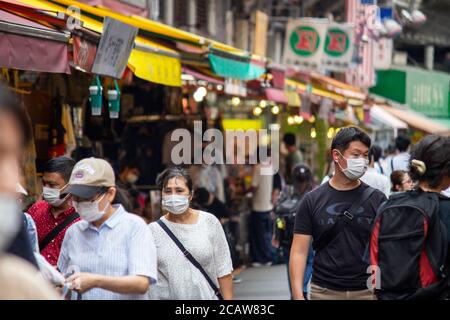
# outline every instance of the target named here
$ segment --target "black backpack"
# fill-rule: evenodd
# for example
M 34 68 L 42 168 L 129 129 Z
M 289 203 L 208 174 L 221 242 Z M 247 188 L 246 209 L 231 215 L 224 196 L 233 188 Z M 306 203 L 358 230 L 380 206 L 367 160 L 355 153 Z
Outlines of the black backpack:
M 275 238 L 279 240 L 281 246 L 286 246 L 290 247 L 293 239 L 295 219 L 295 217 L 300 205 L 302 197 L 295 195 L 287 196 L 281 199 L 280 200 L 275 207 L 275 215 L 276 215 L 274 231 L 275 233 Z
M 439 216 L 439 199 L 437 194 L 418 190 L 392 195 L 389 200 L 380 207 L 374 222 L 369 245 L 371 266 L 375 268 L 374 286 L 378 299 L 384 300 L 399 299 L 440 299 L 447 290 L 447 273 L 445 269 L 445 264 L 447 252 L 447 231 Z

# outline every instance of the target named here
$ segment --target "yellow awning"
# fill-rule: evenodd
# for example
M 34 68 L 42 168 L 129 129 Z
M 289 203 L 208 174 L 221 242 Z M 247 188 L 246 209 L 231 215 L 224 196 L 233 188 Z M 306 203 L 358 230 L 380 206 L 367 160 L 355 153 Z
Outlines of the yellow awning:
M 138 16 L 126 16 L 108 9 L 95 7 L 79 2 L 71 0 L 52 0 L 67 7 L 70 6 L 75 6 L 80 8 L 81 10 L 99 17 L 103 17 L 108 16 L 139 28 L 140 29 L 150 32 L 156 35 L 162 35 L 176 40 L 189 42 L 207 46 L 210 44 L 217 49 L 229 52 L 239 55 L 247 54 L 241 50 L 219 42 L 188 32 L 151 20 Z
M 132 50 L 128 63 L 130 68 L 137 77 L 144 79 L 148 81 L 170 86 L 181 86 L 181 63 L 179 57 L 178 52 L 142 37 L 137 35 L 135 42 L 136 48 Z M 59 12 L 65 12 L 65 6 L 60 6 L 44 0 L 18 0 L 22 3 L 46 10 L 55 12 L 55 16 Z M 84 27 L 101 34 L 103 30 L 103 23 L 81 14 L 80 19 L 83 23 Z
M 149 52 L 146 52 L 138 50 L 133 50 L 128 61 L 128 65 L 136 76 L 145 80 L 169 86 L 182 86 L 181 77 L 181 64 L 179 60 L 174 58 Z
M 334 100 L 338 102 L 345 102 L 345 98 L 341 96 L 325 90 L 318 89 L 313 87 L 312 90 L 312 94 L 323 97 L 326 97 Z M 294 87 L 302 91 L 306 91 L 307 89 L 307 85 L 290 79 L 286 79 L 285 81 L 286 85 Z

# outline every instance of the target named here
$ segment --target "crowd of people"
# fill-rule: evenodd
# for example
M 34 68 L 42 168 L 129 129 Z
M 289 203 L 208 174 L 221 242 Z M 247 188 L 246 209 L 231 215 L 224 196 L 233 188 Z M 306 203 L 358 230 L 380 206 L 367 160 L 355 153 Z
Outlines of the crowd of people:
M 170 166 L 159 174 L 156 182 L 160 193 L 161 216 L 148 218 L 144 213 L 146 204 L 135 184 L 139 177 L 140 167 L 133 161 L 123 161 L 117 173 L 108 161 L 93 157 L 77 160 L 66 157 L 51 158 L 44 167 L 42 181 L 42 199 L 25 208 L 22 200 L 28 194 L 22 183 L 21 159 L 31 135 L 27 119 L 13 96 L 3 90 L 0 94 L 0 260 L 0 299 L 83 299 L 170 300 L 187 299 L 198 300 L 233 299 L 233 283 L 241 281 L 234 271 L 248 261 L 252 267 L 270 266 L 275 263 L 286 263 L 292 299 L 389 299 L 415 297 L 417 290 L 439 285 L 432 295 L 421 291 L 423 297 L 442 297 L 448 289 L 445 281 L 448 264 L 447 250 L 450 228 L 450 137 L 427 136 L 413 146 L 407 136 L 400 135 L 395 140 L 397 152 L 385 155 L 363 130 L 356 127 L 342 128 L 333 139 L 330 151 L 333 169 L 320 184 L 316 181 L 314 173 L 305 162 L 295 135 L 288 133 L 283 137 L 285 155 L 281 172 L 275 172 L 270 161 L 260 158 L 255 165 L 198 165 L 187 168 Z M 413 256 L 418 249 L 417 259 L 405 260 L 405 266 L 420 259 L 419 277 L 414 268 L 404 269 L 398 281 L 390 287 L 382 284 L 395 282 L 388 274 L 397 267 L 390 256 Z M 440 253 L 433 256 L 408 243 L 419 236 L 423 237 L 423 243 L 440 243 Z M 410 212 L 423 212 L 425 218 L 414 224 L 406 218 L 403 224 L 395 221 L 395 210 L 400 211 L 397 216 Z M 377 266 L 381 271 L 381 289 L 377 280 L 370 283 L 369 266 Z M 244 256 L 241 244 L 249 242 L 249 258 Z M 421 278 L 416 284 L 405 285 L 412 278 Z M 423 229 L 409 232 L 409 225 Z

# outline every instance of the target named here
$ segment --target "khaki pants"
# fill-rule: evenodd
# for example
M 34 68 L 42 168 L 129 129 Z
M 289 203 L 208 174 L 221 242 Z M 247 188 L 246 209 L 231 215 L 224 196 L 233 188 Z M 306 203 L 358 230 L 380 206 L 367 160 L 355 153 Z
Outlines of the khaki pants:
M 371 290 L 367 289 L 358 291 L 337 291 L 321 287 L 311 282 L 310 296 L 310 300 L 377 300 L 376 297 Z

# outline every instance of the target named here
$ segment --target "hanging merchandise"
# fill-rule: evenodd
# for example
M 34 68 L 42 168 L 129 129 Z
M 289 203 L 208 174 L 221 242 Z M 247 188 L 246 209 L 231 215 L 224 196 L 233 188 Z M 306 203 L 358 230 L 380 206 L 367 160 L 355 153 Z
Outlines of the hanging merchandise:
M 116 80 L 114 80 L 114 84 L 115 88 L 116 89 L 108 90 L 108 104 L 110 117 L 111 119 L 115 119 L 119 118 L 120 108 L 120 103 L 121 93 Z
M 93 116 L 101 116 L 102 106 L 103 89 L 102 87 L 99 76 L 95 76 L 94 81 L 94 83 L 89 87 L 90 95 L 89 100 L 91 104 L 91 111 Z

